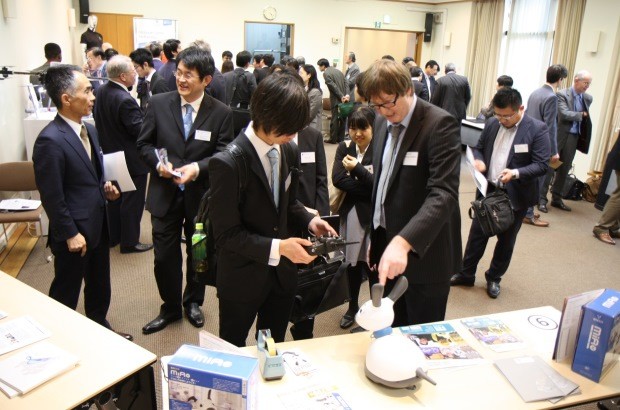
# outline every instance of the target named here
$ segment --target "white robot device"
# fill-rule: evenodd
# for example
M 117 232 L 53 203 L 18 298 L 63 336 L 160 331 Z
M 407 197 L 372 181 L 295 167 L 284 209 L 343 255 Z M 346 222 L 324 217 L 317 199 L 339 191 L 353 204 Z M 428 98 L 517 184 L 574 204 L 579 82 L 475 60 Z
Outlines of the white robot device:
M 393 334 L 392 324 L 394 317 L 393 304 L 407 289 L 409 281 L 402 275 L 397 281 L 392 291 L 387 297 L 383 298 L 384 286 L 376 283 L 371 289 L 371 300 L 367 301 L 359 310 L 356 316 L 356 322 L 365 329 L 373 332 L 373 339 L 366 355 L 365 374 L 371 381 L 392 388 L 404 388 L 416 391 L 420 388 L 423 379 L 433 384 L 437 384 L 425 372 L 422 367 L 424 358 L 413 343 L 399 332 Z

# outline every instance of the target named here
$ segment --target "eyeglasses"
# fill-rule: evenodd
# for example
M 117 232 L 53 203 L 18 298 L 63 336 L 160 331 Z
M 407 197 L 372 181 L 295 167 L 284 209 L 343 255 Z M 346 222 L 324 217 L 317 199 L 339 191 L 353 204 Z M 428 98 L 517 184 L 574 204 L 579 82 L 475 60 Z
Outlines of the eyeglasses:
M 495 118 L 496 118 L 499 120 L 505 120 L 507 121 L 512 119 L 519 111 L 517 110 L 511 115 L 505 115 L 493 114 Z
M 588 86 L 592 83 L 590 81 L 582 80 L 577 80 L 583 83 L 584 85 Z
M 397 94 L 393 101 L 388 102 L 380 104 L 368 103 L 368 107 L 375 110 L 379 110 L 381 108 L 390 109 L 394 107 L 399 97 Z
M 174 72 L 174 76 L 177 78 L 183 78 L 187 81 L 191 81 L 193 79 L 198 77 L 190 72 L 182 72 L 181 70 L 177 70 Z

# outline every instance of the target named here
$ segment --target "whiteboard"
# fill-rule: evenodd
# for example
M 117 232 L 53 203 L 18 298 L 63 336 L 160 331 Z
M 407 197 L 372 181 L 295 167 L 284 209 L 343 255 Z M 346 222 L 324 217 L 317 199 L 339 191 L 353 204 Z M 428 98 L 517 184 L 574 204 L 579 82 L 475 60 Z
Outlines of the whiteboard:
M 169 39 L 177 39 L 178 35 L 177 20 L 165 19 L 137 18 L 133 18 L 134 34 L 134 49 L 141 48 L 153 41 L 158 41 L 162 43 Z

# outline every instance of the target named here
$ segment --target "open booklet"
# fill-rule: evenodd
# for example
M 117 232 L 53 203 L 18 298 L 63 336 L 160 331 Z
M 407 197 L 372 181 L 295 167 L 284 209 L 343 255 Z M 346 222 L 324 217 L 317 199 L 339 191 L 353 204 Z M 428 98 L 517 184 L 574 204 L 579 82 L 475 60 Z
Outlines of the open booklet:
M 501 352 L 523 348 L 525 345 L 523 341 L 513 333 L 509 327 L 500 320 L 488 317 L 478 317 L 460 320 L 470 331 L 478 341 L 492 350 L 497 352 Z

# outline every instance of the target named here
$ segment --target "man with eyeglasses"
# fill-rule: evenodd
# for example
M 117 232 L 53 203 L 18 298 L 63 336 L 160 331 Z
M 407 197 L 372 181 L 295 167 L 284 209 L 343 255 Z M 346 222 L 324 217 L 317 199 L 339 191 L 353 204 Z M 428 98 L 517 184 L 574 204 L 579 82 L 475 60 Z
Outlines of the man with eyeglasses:
M 138 87 L 138 97 L 140 100 L 140 107 L 144 113 L 148 105 L 148 102 L 153 95 L 170 91 L 164 79 L 159 75 L 154 67 L 153 58 L 151 52 L 144 48 L 140 48 L 131 52 L 129 56 L 138 75 L 139 80 Z
M 386 294 L 393 287 L 397 276 L 404 274 L 410 283 L 407 291 L 394 305 L 394 326 L 417 324 L 443 320 L 450 288 L 450 276 L 460 268 L 461 252 L 460 213 L 458 199 L 460 168 L 460 126 L 457 120 L 445 111 L 419 98 L 414 94 L 410 73 L 404 65 L 387 59 L 375 61 L 363 74 L 361 88 L 378 115 L 373 128 L 373 157 L 374 183 L 372 197 L 372 219 L 370 235 L 369 266 L 374 269 L 369 280 L 386 285 Z
M 231 109 L 204 92 L 214 73 L 214 62 L 210 53 L 196 47 L 188 47 L 177 55 L 178 68 L 175 72 L 177 92 L 158 94 L 151 97 L 137 145 L 142 159 L 151 170 L 151 174 L 146 205 L 151 214 L 153 234 L 155 279 L 163 302 L 158 316 L 142 328 L 143 333 L 148 334 L 163 330 L 169 323 L 181 319 L 183 311 L 193 327 L 204 326 L 204 316 L 200 308 L 204 300 L 205 286 L 195 281 L 191 253 L 191 243 L 186 243 L 186 286 L 182 293 L 183 271 L 182 266 L 181 231 L 190 239 L 194 232 L 194 220 L 201 198 L 209 187 L 209 174 L 207 168 L 210 158 L 217 152 L 222 151 L 233 138 L 232 117 Z M 166 156 L 160 149 L 166 149 Z
M 552 193 L 551 206 L 566 211 L 572 211 L 563 201 L 562 196 L 567 176 L 571 168 L 577 149 L 584 154 L 588 153 L 592 129 L 592 125 L 589 112 L 593 99 L 591 95 L 586 93 L 592 81 L 592 75 L 587 71 L 583 70 L 574 75 L 573 87 L 562 90 L 557 93 L 558 101 L 558 115 L 557 136 L 558 150 L 562 164 L 557 168 L 554 182 L 551 189 Z
M 514 88 L 500 88 L 492 100 L 495 113 L 494 118 L 489 119 L 486 123 L 477 146 L 473 151 L 475 160 L 474 165 L 477 170 L 485 175 L 489 182 L 487 193 L 493 192 L 499 182 L 505 187 L 514 211 L 514 221 L 507 231 L 497 235 L 497 241 L 489 269 L 485 272 L 487 295 L 495 300 L 500 294 L 500 282 L 509 267 L 517 236 L 528 208 L 537 203 L 539 194 L 539 178 L 546 173 L 550 156 L 550 145 L 547 125 L 525 114 L 520 93 Z M 452 286 L 466 286 L 470 287 L 474 285 L 477 266 L 485 251 L 489 238 L 483 231 L 477 218 L 473 218 L 460 272 L 453 275 L 450 282 Z M 479 199 L 482 194 L 477 191 L 476 195 Z
M 136 101 L 129 93 L 129 89 L 135 82 L 137 73 L 130 58 L 118 54 L 108 61 L 108 73 L 110 81 L 99 89 L 97 97 L 98 101 L 94 113 L 95 121 L 103 153 L 107 154 L 120 151 L 124 153 L 129 173 L 136 188 L 135 191 L 123 192 L 119 201 L 111 202 L 108 206 L 108 223 L 110 234 L 110 245 L 115 246 L 120 243 L 120 253 L 144 252 L 152 249 L 153 245 L 140 243 L 140 225 L 143 213 L 147 182 L 148 168 L 140 159 L 136 145 L 143 121 L 143 115 Z

